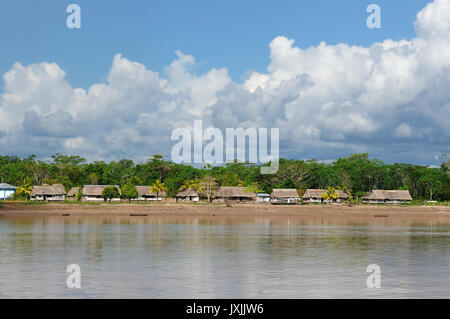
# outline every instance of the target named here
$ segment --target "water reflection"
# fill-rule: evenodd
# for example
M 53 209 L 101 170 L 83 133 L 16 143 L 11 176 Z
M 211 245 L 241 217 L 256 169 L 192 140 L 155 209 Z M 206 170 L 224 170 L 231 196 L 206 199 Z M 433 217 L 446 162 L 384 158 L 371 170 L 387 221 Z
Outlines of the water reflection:
M 68 297 L 155 298 L 266 298 L 380 297 L 389 298 L 420 297 L 450 298 L 450 223 L 442 220 L 395 220 L 384 218 L 369 221 L 362 219 L 282 217 L 150 217 L 68 217 L 0 218 L 0 297 Z M 79 264 L 82 270 L 82 290 L 70 290 L 65 286 L 66 276 L 65 269 L 69 263 Z M 366 288 L 366 266 L 374 263 L 380 265 L 382 272 L 382 289 Z

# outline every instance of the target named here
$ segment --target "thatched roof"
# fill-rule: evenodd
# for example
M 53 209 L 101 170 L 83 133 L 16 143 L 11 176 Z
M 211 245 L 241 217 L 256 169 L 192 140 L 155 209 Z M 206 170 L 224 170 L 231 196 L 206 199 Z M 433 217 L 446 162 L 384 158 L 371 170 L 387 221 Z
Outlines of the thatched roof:
M 6 183 L 0 183 L 0 189 L 17 189 L 17 187 L 11 185 Z
M 157 194 L 155 193 L 151 193 L 150 191 L 151 187 L 149 186 L 136 186 L 136 189 L 140 197 L 141 196 L 150 196 L 148 197 L 155 196 L 156 198 Z M 165 196 L 166 194 L 166 192 L 163 192 L 158 195 L 162 196 Z
M 198 197 L 199 195 L 194 189 L 190 188 L 189 189 L 185 189 L 177 193 L 176 197 Z
M 372 190 L 371 192 L 367 192 L 362 198 L 366 200 L 397 200 L 408 201 L 412 200 L 412 198 L 408 190 Z
M 84 196 L 102 196 L 103 192 L 103 190 L 107 187 L 116 187 L 119 191 L 120 195 L 121 194 L 120 187 L 117 185 L 85 185 L 82 192 Z
M 66 192 L 63 185 L 61 184 L 53 184 L 55 185 L 50 185 L 34 186 L 30 196 L 34 197 L 35 196 L 41 196 L 46 195 L 44 196 L 53 195 L 64 195 L 67 193 Z
M 271 196 L 273 198 L 300 198 L 296 189 L 273 189 Z
M 80 188 L 81 187 L 74 187 L 68 192 L 67 196 L 70 197 L 75 197 L 78 192 Z
M 218 192 L 216 193 L 215 197 L 223 198 L 240 197 L 252 198 L 256 196 L 255 193 L 247 192 L 244 187 L 231 187 L 225 186 L 220 188 Z
M 321 198 L 321 195 L 328 192 L 328 190 L 326 189 L 307 189 L 303 196 L 303 199 L 316 198 Z M 335 192 L 339 194 L 339 198 L 343 199 L 347 199 L 348 198 L 348 194 L 341 190 L 335 190 Z

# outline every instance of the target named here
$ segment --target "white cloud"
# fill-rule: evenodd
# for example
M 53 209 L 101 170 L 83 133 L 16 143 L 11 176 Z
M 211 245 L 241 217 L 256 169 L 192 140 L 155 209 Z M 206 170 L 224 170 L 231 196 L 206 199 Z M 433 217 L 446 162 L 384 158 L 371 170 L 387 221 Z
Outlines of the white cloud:
M 409 138 L 413 137 L 413 133 L 412 130 L 407 124 L 403 123 L 402 122 L 395 130 L 395 134 L 393 135 L 397 138 Z
M 197 65 L 194 57 L 177 51 L 176 58 L 161 75 L 120 55 L 115 56 L 106 82 L 94 84 L 87 90 L 72 87 L 65 79 L 65 72 L 55 63 L 42 63 L 24 66 L 17 62 L 4 76 L 5 87 L 0 99 L 0 153 L 37 154 L 45 157 L 55 152 L 78 153 L 90 159 L 109 159 L 121 157 L 145 158 L 154 153 L 170 154 L 172 129 L 176 127 L 191 127 L 194 119 L 203 118 L 205 127 L 212 125 L 224 129 L 228 127 L 280 127 L 282 156 L 335 158 L 352 152 L 367 151 L 385 159 L 426 162 L 433 159 L 433 154 L 450 152 L 450 38 L 450 0 L 435 0 L 418 13 L 415 25 L 417 37 L 410 40 L 393 41 L 389 39 L 366 47 L 343 44 L 329 45 L 323 42 L 316 46 L 304 49 L 295 46 L 294 41 L 283 36 L 276 37 L 270 44 L 270 63 L 265 73 L 252 72 L 242 84 L 232 82 L 226 69 L 212 69 L 204 74 L 196 75 L 190 71 Z

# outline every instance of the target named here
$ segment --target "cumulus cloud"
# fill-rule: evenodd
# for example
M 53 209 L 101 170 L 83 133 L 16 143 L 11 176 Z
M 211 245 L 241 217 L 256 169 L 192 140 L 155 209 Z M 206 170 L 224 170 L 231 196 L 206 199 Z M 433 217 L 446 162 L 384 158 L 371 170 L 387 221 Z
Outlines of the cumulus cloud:
M 195 119 L 204 119 L 204 127 L 212 126 L 224 129 L 228 127 L 280 127 L 280 156 L 303 158 L 336 158 L 354 152 L 367 152 L 389 161 L 398 160 L 430 164 L 434 154 L 450 152 L 450 23 L 450 0 L 434 0 L 418 13 L 415 25 L 417 36 L 410 40 L 393 41 L 389 39 L 366 47 L 343 44 L 329 45 L 324 42 L 305 49 L 296 46 L 294 40 L 280 35 L 270 43 L 270 63 L 266 72 L 252 72 L 243 83 L 232 82 L 226 69 L 212 69 L 200 76 L 189 71 L 196 64 L 195 57 L 176 51 L 176 58 L 161 75 L 118 54 L 114 58 L 106 82 L 94 84 L 87 90 L 72 87 L 65 78 L 65 72 L 55 63 L 42 63 L 24 66 L 17 62 L 3 77 L 6 85 L 0 99 L 0 153 L 35 154 L 47 156 L 55 152 L 76 153 L 91 159 L 110 159 L 124 157 L 137 159 L 146 158 L 155 152 L 170 155 L 172 130 L 177 127 L 191 128 Z

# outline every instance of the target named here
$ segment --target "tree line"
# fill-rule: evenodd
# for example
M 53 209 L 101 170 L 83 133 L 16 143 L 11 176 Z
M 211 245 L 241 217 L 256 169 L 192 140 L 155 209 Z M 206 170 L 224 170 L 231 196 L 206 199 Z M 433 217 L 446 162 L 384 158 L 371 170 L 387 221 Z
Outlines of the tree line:
M 387 164 L 377 159 L 371 159 L 367 153 L 357 154 L 331 162 L 322 162 L 314 159 L 310 160 L 280 159 L 279 171 L 272 175 L 260 175 L 260 167 L 267 164 L 232 163 L 220 166 L 208 165 L 198 168 L 185 164 L 177 164 L 164 159 L 162 155 L 155 155 L 146 162 L 137 163 L 129 159 L 107 162 L 102 161 L 88 162 L 81 156 L 56 154 L 48 161 L 39 160 L 33 155 L 23 158 L 16 156 L 0 156 L 0 182 L 28 188 L 34 185 L 61 183 L 68 191 L 73 187 L 87 185 L 119 185 L 123 188 L 130 189 L 136 185 L 154 185 L 160 183 L 160 189 L 166 191 L 168 196 L 173 197 L 181 190 L 187 188 L 201 189 L 204 197 L 211 197 L 216 189 L 221 186 L 244 186 L 254 191 L 270 193 L 274 188 L 296 188 L 300 193 L 308 188 L 317 188 L 326 189 L 330 187 L 349 190 L 354 197 L 361 197 L 365 192 L 375 189 L 396 189 L 409 190 L 414 199 L 448 201 L 450 197 L 450 159 L 438 168 L 402 163 Z

